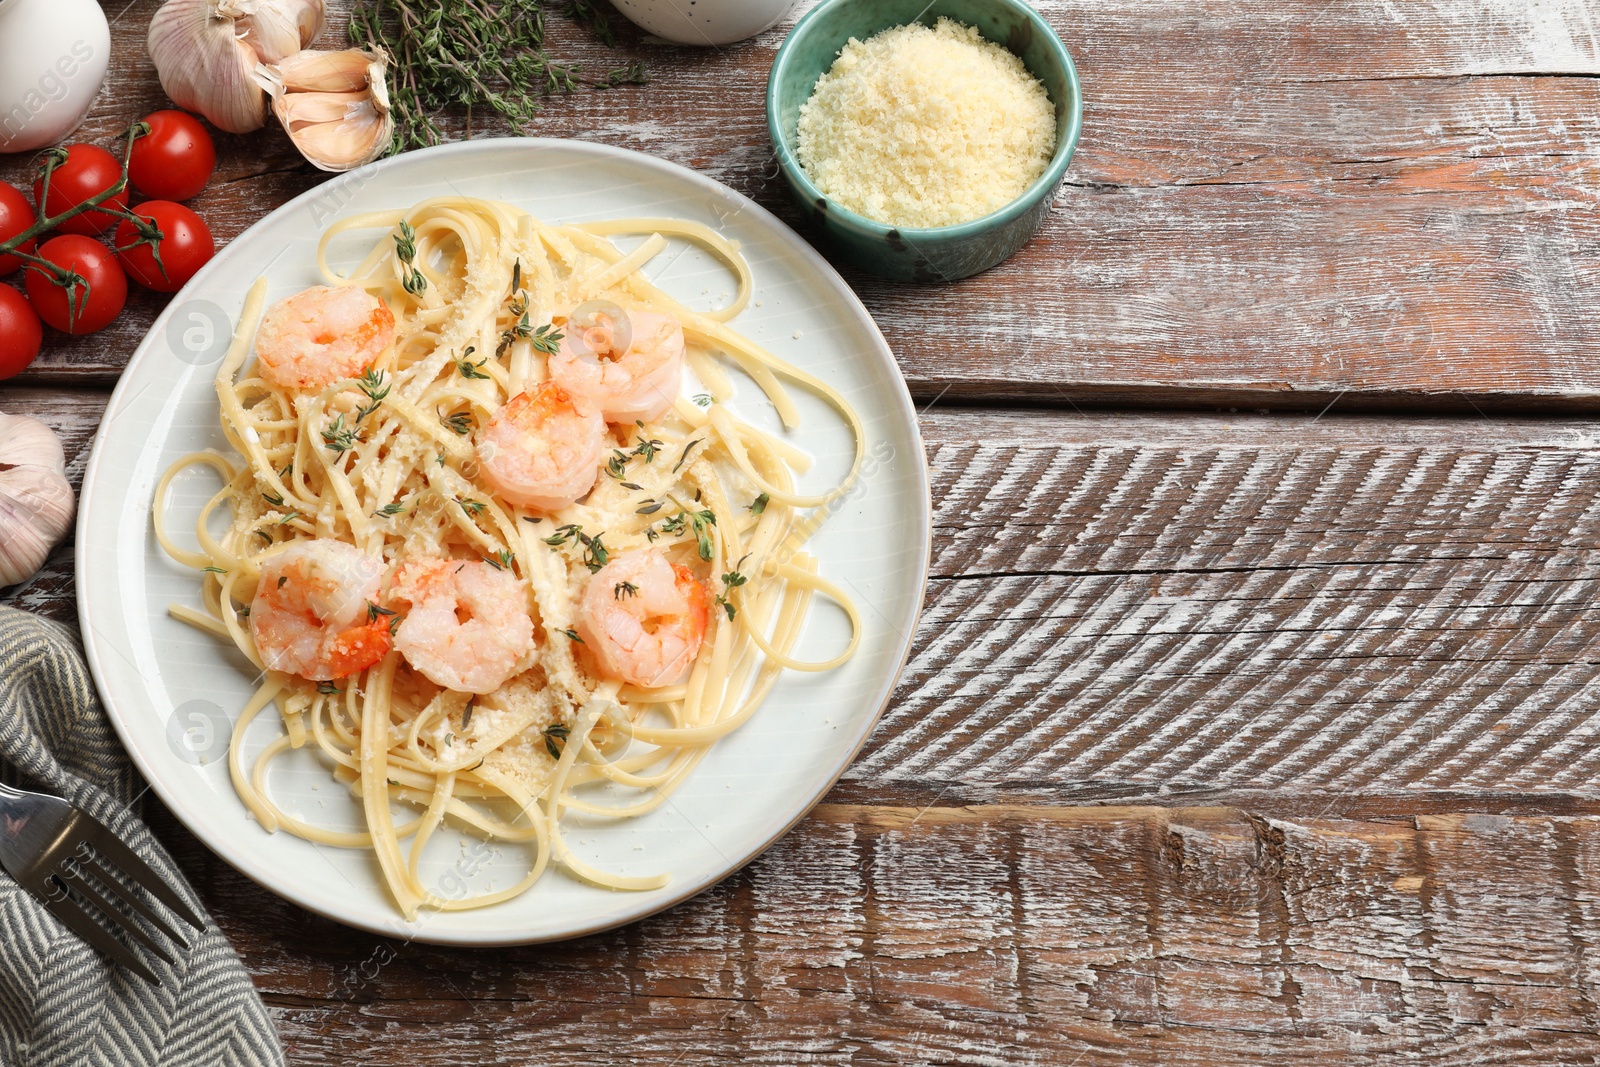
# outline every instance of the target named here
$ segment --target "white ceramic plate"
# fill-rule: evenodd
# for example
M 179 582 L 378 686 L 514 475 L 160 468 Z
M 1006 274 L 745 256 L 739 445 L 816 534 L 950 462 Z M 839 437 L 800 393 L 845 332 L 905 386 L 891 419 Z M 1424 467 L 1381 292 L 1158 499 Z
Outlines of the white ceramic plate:
M 806 243 L 762 208 L 713 180 L 643 154 L 581 142 L 513 139 L 462 143 L 411 153 L 332 180 L 276 210 L 229 245 L 171 302 L 134 355 L 104 417 L 84 481 L 77 535 L 80 617 L 89 663 L 118 733 L 161 800 L 213 851 L 268 889 L 331 919 L 382 934 L 442 943 L 489 945 L 553 940 L 603 930 L 659 911 L 711 885 L 756 856 L 799 820 L 845 770 L 887 701 L 914 632 L 927 567 L 930 521 L 926 468 L 911 401 L 885 342 L 852 291 Z M 235 652 L 167 616 L 168 603 L 198 603 L 195 575 L 169 562 L 154 540 L 149 513 L 155 481 L 175 457 L 198 448 L 223 448 L 211 381 L 248 286 L 264 272 L 271 301 L 318 282 L 313 257 L 319 233 L 336 217 L 452 194 L 509 200 L 552 222 L 654 214 L 701 220 L 740 242 L 754 270 L 758 293 L 732 326 L 841 389 L 866 421 L 868 458 L 861 482 L 812 543 L 824 573 L 855 594 L 867 627 L 858 656 L 836 672 L 787 675 L 750 723 L 719 745 L 667 805 L 639 821 L 570 826 L 567 837 L 592 864 L 628 873 L 670 871 L 673 880 L 662 890 L 633 894 L 596 889 L 555 871 L 517 900 L 474 912 L 426 913 L 413 925 L 399 918 L 369 853 L 319 847 L 284 833 L 268 834 L 248 816 L 228 781 L 224 759 L 228 726 L 252 687 L 252 671 Z M 524 872 L 525 852 L 447 833 L 425 851 L 423 878 L 450 896 L 510 885 Z M 356 807 L 317 758 L 299 752 L 275 762 L 269 790 L 286 810 L 317 821 L 355 827 Z M 657 282 L 693 306 L 712 307 L 734 287 L 724 269 L 698 251 L 675 246 L 651 265 Z M 798 392 L 806 422 L 790 438 L 818 459 L 803 485 L 831 484 L 848 463 L 849 435 L 825 406 Z M 197 506 L 216 486 L 203 472 L 189 472 L 173 493 L 172 529 L 191 530 Z M 809 623 L 800 651 L 820 658 L 844 639 L 842 614 L 823 606 Z M 748 419 L 776 428 L 770 406 L 745 382 L 733 404 Z M 278 733 L 277 716 L 263 715 L 247 739 L 257 749 Z M 334 249 L 353 263 L 356 243 Z

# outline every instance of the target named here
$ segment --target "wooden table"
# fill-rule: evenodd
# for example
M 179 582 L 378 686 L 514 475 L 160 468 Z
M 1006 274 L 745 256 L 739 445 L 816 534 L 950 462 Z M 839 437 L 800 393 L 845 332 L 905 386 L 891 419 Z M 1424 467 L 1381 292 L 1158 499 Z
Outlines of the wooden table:
M 1081 147 L 1044 233 L 1010 263 L 964 283 L 929 289 L 849 275 L 893 344 L 922 414 L 934 484 L 935 542 L 926 614 L 893 704 L 857 762 L 814 814 L 754 865 L 654 920 L 569 944 L 512 950 L 451 952 L 347 931 L 269 896 L 205 851 L 155 803 L 148 812 L 252 970 L 297 1064 L 897 1063 L 1200 1064 L 1366 1063 L 1393 1056 L 1446 1064 L 1593 1062 L 1600 1054 L 1600 612 L 1600 422 L 1600 266 L 1600 13 L 1589 0 L 1050 0 L 1039 5 L 1079 60 L 1088 105 Z M 599 68 L 646 58 L 654 84 L 554 101 L 529 133 L 599 140 L 654 153 L 728 182 L 790 221 L 760 113 L 765 74 L 784 27 L 728 50 L 682 51 L 627 33 L 614 56 L 553 16 L 561 46 Z M 117 374 L 162 301 L 140 294 L 118 327 L 77 341 L 52 336 L 35 370 L 0 390 L 0 408 L 41 415 L 64 434 L 75 474 Z M 225 241 L 273 206 L 325 179 L 271 134 L 222 138 L 219 176 L 197 205 Z M 114 71 L 84 133 L 103 139 L 163 99 L 141 45 L 154 0 L 136 0 L 116 14 Z M 74 617 L 70 549 L 63 546 L 44 573 L 4 599 L 62 619 Z

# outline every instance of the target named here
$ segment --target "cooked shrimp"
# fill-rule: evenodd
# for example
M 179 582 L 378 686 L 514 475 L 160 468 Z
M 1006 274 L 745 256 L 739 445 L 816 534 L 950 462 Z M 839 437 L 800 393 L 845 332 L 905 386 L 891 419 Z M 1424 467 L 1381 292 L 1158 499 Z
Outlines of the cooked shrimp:
M 481 562 L 433 558 L 409 562 L 397 573 L 392 598 L 410 605 L 395 634 L 395 645 L 410 665 L 434 683 L 453 691 L 488 694 L 531 665 L 534 649 L 534 628 L 522 586 L 514 575 Z
M 615 557 L 596 573 L 584 593 L 577 612 L 576 630 L 606 676 L 647 688 L 673 685 L 685 681 L 708 627 L 709 603 L 706 589 L 686 567 L 671 564 L 659 549 L 648 547 Z
M 356 286 L 329 287 L 316 286 L 274 304 L 263 316 L 255 340 L 261 376 L 279 387 L 300 390 L 320 389 L 336 381 L 361 374 L 390 346 L 394 333 L 395 320 L 387 304 Z
M 591 408 L 577 403 L 562 387 L 548 381 L 512 398 L 493 414 L 478 441 L 477 452 L 482 472 L 499 495 L 514 504 L 549 511 L 565 507 L 589 492 L 597 479 L 606 442 L 606 424 Z
M 661 417 L 680 394 L 686 354 L 682 326 L 670 316 L 637 310 L 626 317 L 627 329 L 623 329 L 610 316 L 624 314 L 614 306 L 605 314 L 577 308 L 567 322 L 559 351 L 548 360 L 550 377 L 577 398 L 595 405 L 609 423 L 630 424 L 636 420 L 652 421 Z
M 377 601 L 384 564 L 351 545 L 328 538 L 297 542 L 263 561 L 261 575 L 248 620 L 260 657 L 267 668 L 321 681 L 345 677 L 378 662 L 389 651 L 391 643 L 387 618 L 368 609 Z

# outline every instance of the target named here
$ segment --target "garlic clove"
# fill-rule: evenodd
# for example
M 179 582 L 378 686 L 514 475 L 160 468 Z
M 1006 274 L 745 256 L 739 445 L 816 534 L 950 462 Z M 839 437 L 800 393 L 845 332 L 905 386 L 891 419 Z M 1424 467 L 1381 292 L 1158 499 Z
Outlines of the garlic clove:
M 369 92 L 307 92 L 285 94 L 281 108 L 276 109 L 276 115 L 292 135 L 308 125 L 340 121 L 346 119 L 359 120 L 377 116 Z
M 271 98 L 273 111 L 301 153 L 316 166 L 327 171 L 345 171 L 374 160 L 389 148 L 393 127 L 386 82 L 387 56 L 354 49 L 337 52 L 302 51 L 278 64 L 261 67 L 257 73 Z
M 334 52 L 311 50 L 302 51 L 273 65 L 278 77 L 287 92 L 339 92 L 365 90 L 372 81 L 370 69 L 374 61 L 383 62 L 380 58 L 362 50 L 352 49 Z
M 322 29 L 325 21 L 325 6 L 323 0 L 221 0 L 218 6 L 219 13 L 235 20 L 240 39 L 251 46 L 261 62 L 275 63 L 307 47 Z
M 65 457 L 59 440 L 49 427 L 35 419 L 0 413 L 0 588 L 24 581 L 36 573 L 69 529 L 75 508 L 74 493 L 65 476 Z
M 168 0 L 152 17 L 146 42 L 164 91 L 179 106 L 199 113 L 225 132 L 243 133 L 260 128 L 265 123 L 267 98 L 254 76 L 258 61 L 254 49 L 236 36 L 234 20 L 221 16 L 212 0 Z

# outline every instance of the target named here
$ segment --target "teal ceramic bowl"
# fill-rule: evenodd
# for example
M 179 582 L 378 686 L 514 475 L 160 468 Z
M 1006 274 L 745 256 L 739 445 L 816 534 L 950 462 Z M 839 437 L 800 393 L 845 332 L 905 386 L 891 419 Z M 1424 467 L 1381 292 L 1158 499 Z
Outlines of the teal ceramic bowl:
M 777 52 L 769 79 L 766 105 L 769 130 L 779 164 L 817 242 L 837 260 L 890 278 L 919 281 L 950 281 L 976 274 L 1003 261 L 1024 245 L 1041 226 L 1076 147 L 1082 119 L 1082 103 L 1075 65 L 1059 37 L 1025 0 L 824 0 L 799 21 Z M 937 228 L 895 228 L 846 210 L 824 196 L 806 174 L 794 153 L 799 109 L 850 38 L 865 39 L 885 29 L 915 21 L 932 26 L 942 16 L 976 27 L 983 36 L 1012 50 L 1045 87 L 1055 108 L 1058 143 L 1049 167 L 1020 197 L 993 213 L 967 223 Z

